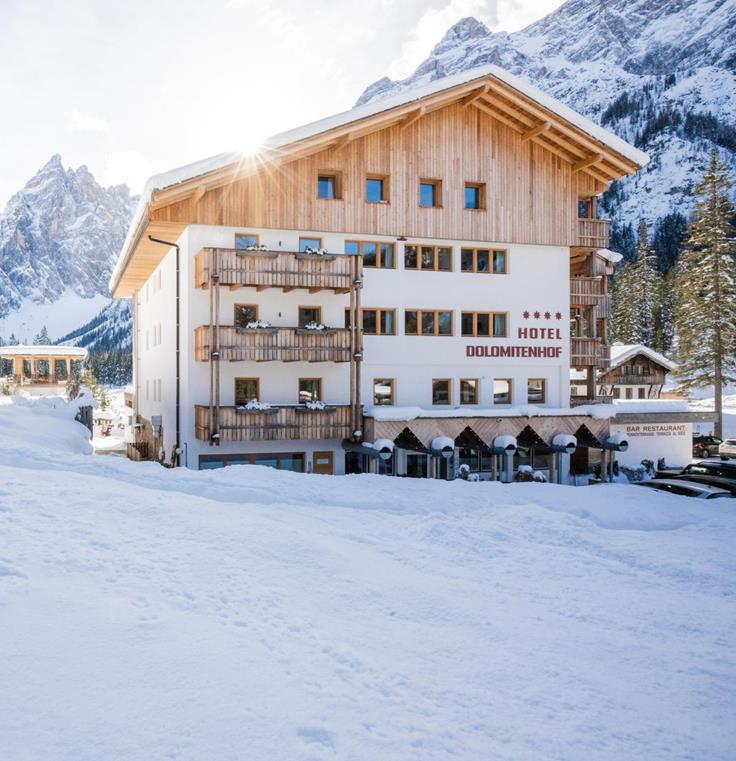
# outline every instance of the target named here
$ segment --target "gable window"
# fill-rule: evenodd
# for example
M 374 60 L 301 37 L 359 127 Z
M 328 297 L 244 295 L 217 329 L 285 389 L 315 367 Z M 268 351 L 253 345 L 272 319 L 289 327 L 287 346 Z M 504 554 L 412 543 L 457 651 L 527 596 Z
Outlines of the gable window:
M 235 378 L 235 406 L 242 406 L 250 402 L 259 400 L 259 378 Z
M 368 203 L 388 203 L 388 177 L 384 175 L 369 175 L 366 177 L 365 192 L 365 201 Z
M 461 313 L 461 333 L 463 336 L 484 337 L 505 337 L 507 334 L 507 318 L 505 313 L 481 312 L 464 312 Z
M 441 246 L 425 246 L 405 245 L 404 262 L 405 269 L 418 269 L 432 271 L 452 271 L 452 248 Z
M 321 238 L 315 238 L 299 237 L 299 252 L 305 252 L 307 248 L 316 249 L 322 248 L 322 242 Z
M 317 306 L 299 306 L 298 311 L 298 328 L 305 328 L 309 323 L 321 324 L 321 307 Z
M 452 312 L 441 310 L 405 310 L 405 335 L 438 336 L 448 336 L 452 335 Z
M 479 183 L 466 182 L 464 188 L 464 208 L 467 210 L 480 210 L 485 208 L 485 184 Z
M 447 379 L 432 379 L 432 405 L 451 405 L 451 380 Z
M 375 406 L 388 406 L 394 404 L 395 383 L 394 379 L 380 378 L 373 381 L 373 402 Z
M 251 247 L 257 247 L 259 244 L 259 236 L 254 234 L 244 233 L 236 233 L 234 237 L 235 241 L 235 250 L 245 250 Z
M 544 404 L 546 397 L 546 380 L 542 378 L 528 378 L 528 384 L 527 401 L 531 404 Z
M 494 405 L 498 405 L 511 404 L 512 400 L 512 383 L 511 379 L 493 379 L 493 401 Z
M 460 379 L 460 405 L 473 405 L 478 404 L 479 390 L 479 379 Z
M 317 199 L 330 200 L 340 199 L 342 194 L 341 183 L 341 175 L 337 172 L 322 172 L 317 175 Z
M 310 402 L 318 401 L 322 400 L 322 378 L 300 378 L 298 395 L 299 403 L 303 404 Z
M 258 305 L 248 304 L 236 304 L 234 307 L 234 324 L 237 329 L 245 329 L 249 323 L 256 322 L 258 319 Z
M 394 244 L 390 243 L 361 241 L 345 241 L 345 254 L 351 254 L 362 255 L 363 259 L 363 266 L 370 267 L 389 269 L 395 268 L 394 248 Z
M 419 186 L 419 206 L 427 208 L 430 207 L 439 207 L 442 205 L 441 192 L 441 181 L 434 179 L 420 179 Z

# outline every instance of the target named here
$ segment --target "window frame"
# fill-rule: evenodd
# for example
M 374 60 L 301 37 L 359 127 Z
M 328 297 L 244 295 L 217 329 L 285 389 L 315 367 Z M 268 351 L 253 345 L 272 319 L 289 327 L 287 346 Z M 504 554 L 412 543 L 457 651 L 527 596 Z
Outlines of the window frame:
M 304 253 L 302 246 L 302 242 L 308 242 L 306 241 L 314 242 L 316 241 L 318 243 L 317 248 L 323 248 L 323 241 L 322 237 L 314 237 L 300 236 L 298 240 L 298 253 Z
M 478 405 L 480 396 L 480 378 L 461 378 L 459 381 L 459 405 Z M 474 383 L 474 388 L 473 401 L 463 401 L 463 384 L 470 382 Z
M 508 406 L 513 404 L 513 379 L 508 377 L 501 377 L 497 378 L 492 378 L 492 400 L 493 406 Z M 496 402 L 495 383 L 498 381 L 505 381 L 508 385 L 508 392 L 509 400 L 506 402 Z
M 404 269 L 408 271 L 439 272 L 454 272 L 454 249 L 452 245 L 435 245 L 413 244 L 404 245 Z M 433 265 L 431 268 L 420 266 L 423 260 L 422 255 L 422 249 L 429 249 L 433 249 Z M 449 269 L 439 269 L 440 249 L 445 249 L 449 251 L 450 259 L 450 265 Z M 416 261 L 417 263 L 415 267 L 407 266 L 407 262 L 406 258 L 408 249 L 416 249 Z
M 507 275 L 509 269 L 508 265 L 509 259 L 509 254 L 508 249 L 496 248 L 490 248 L 491 255 L 491 259 L 489 273 L 495 275 Z M 502 253 L 504 258 L 504 267 L 502 271 L 496 272 L 495 267 L 495 253 Z
M 364 184 L 364 202 L 369 204 L 386 205 L 390 203 L 390 196 L 389 175 L 381 173 L 366 173 Z M 381 181 L 381 198 L 377 201 L 372 201 L 368 199 L 368 180 Z
M 308 402 L 318 401 L 323 401 L 322 390 L 323 392 L 323 381 L 322 377 L 299 377 L 297 385 L 297 396 L 299 404 L 305 404 Z M 316 382 L 317 386 L 318 394 L 316 399 L 312 398 L 308 400 L 302 400 L 301 396 L 302 394 L 302 390 L 301 386 L 303 381 Z
M 438 178 L 432 178 L 420 177 L 418 183 L 418 208 L 443 208 L 442 187 L 442 180 Z M 422 185 L 431 185 L 433 188 L 433 203 L 430 205 L 421 204 L 422 196 Z
M 318 324 L 324 324 L 322 321 L 322 305 L 305 305 L 299 304 L 297 310 L 297 327 L 300 329 L 305 329 L 306 324 L 311 321 L 306 321 L 302 326 L 301 314 L 302 310 L 316 310 L 320 319 L 314 321 Z
M 404 308 L 404 336 L 426 336 L 441 337 L 445 338 L 454 336 L 454 311 L 446 309 L 424 309 Z M 422 327 L 422 318 L 425 313 L 432 313 L 435 315 L 434 322 L 434 333 L 424 333 Z M 407 312 L 416 312 L 417 316 L 417 333 L 406 333 L 406 316 Z M 439 333 L 439 313 L 450 313 L 450 333 Z
M 373 406 L 395 406 L 396 382 L 396 378 L 387 378 L 379 377 L 377 378 L 373 378 L 372 385 L 372 392 Z M 379 381 L 384 385 L 388 385 L 390 388 L 389 403 L 376 403 L 376 386 Z
M 254 400 L 250 399 L 244 402 L 238 402 L 238 395 L 237 391 L 238 385 L 238 381 L 254 381 L 256 386 L 256 394 L 255 401 L 260 401 L 260 377 L 244 376 L 239 376 L 234 378 L 234 407 L 243 406 Z
M 527 404 L 546 404 L 547 398 L 547 379 L 543 377 L 531 377 L 527 379 Z M 534 381 L 541 381 L 541 401 L 530 401 L 530 384 Z
M 432 406 L 452 406 L 452 378 L 433 378 L 431 382 L 431 387 L 432 393 L 431 400 Z M 447 396 L 447 402 L 441 402 L 435 401 L 435 384 L 440 384 L 438 383 L 446 384 Z
M 476 310 L 462 310 L 460 319 L 461 337 L 469 338 L 473 337 L 482 338 L 508 338 L 509 327 L 508 312 Z M 489 334 L 487 335 L 478 333 L 478 315 L 487 315 L 489 323 Z M 473 315 L 473 333 L 468 333 L 463 332 L 463 315 Z M 494 333 L 495 316 L 503 316 L 505 331 L 501 336 Z
M 281 452 L 269 453 L 265 452 L 247 453 L 235 453 L 211 455 L 212 454 L 199 455 L 198 464 L 198 470 L 207 470 L 201 466 L 203 462 L 215 462 L 222 461 L 222 467 L 226 467 L 232 464 L 257 464 L 257 457 L 273 457 L 278 463 L 277 470 L 282 470 L 281 465 L 281 458 L 294 457 L 302 457 L 302 470 L 293 472 L 305 472 L 306 468 L 306 452 L 301 452 Z M 247 463 L 241 461 L 234 463 L 229 461 L 236 458 L 241 459 L 247 458 Z
M 369 336 L 397 336 L 397 320 L 396 316 L 397 308 L 373 307 L 362 307 L 360 311 L 361 323 L 360 327 L 364 335 Z M 376 323 L 377 331 L 374 333 L 366 332 L 364 326 L 364 314 L 371 311 L 376 312 Z M 381 328 L 381 315 L 388 312 L 393 313 L 393 323 L 394 331 L 391 333 L 384 333 Z M 350 330 L 350 308 L 345 308 L 345 327 Z
M 342 172 L 339 170 L 318 170 L 316 173 L 316 199 L 321 200 L 330 201 L 343 200 L 343 193 Z M 319 190 L 320 178 L 323 177 L 328 178 L 332 178 L 333 182 L 334 197 L 319 196 Z
M 396 269 L 397 255 L 396 245 L 390 241 L 372 241 L 366 240 L 346 239 L 344 242 L 344 248 L 349 244 L 353 244 L 357 246 L 357 253 L 352 255 L 360 256 L 363 260 L 363 266 L 372 269 Z M 366 244 L 376 245 L 376 265 L 365 264 L 365 254 L 362 247 Z M 393 263 L 391 266 L 387 266 L 382 263 L 382 257 L 383 253 L 381 249 L 382 246 L 390 246 L 392 250 L 392 259 Z
M 470 181 L 465 181 L 463 188 L 463 209 L 466 211 L 486 211 L 486 183 Z M 477 191 L 477 197 L 478 205 L 473 207 L 468 207 L 466 204 L 465 192 L 471 188 Z
M 241 232 L 236 232 L 233 239 L 234 241 L 234 246 L 235 250 L 240 251 L 246 251 L 246 248 L 239 248 L 237 244 L 239 238 L 243 238 L 246 237 L 251 238 L 255 238 L 255 244 L 248 244 L 251 245 L 260 246 L 260 235 L 251 233 Z
M 244 329 L 245 326 L 239 327 L 237 319 L 237 312 L 239 308 L 251 308 L 255 309 L 255 321 L 259 320 L 260 318 L 259 304 L 239 303 L 233 304 L 233 326 L 237 329 Z

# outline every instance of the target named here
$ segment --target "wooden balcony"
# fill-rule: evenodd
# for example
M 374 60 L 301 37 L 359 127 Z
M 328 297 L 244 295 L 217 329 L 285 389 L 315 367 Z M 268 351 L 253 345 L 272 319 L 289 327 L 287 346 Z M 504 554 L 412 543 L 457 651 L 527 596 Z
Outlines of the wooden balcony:
M 608 345 L 600 338 L 585 338 L 571 337 L 571 366 L 576 368 L 591 367 L 602 369 L 607 369 L 609 362 L 609 354 Z
M 572 245 L 579 247 L 600 249 L 609 247 L 609 220 L 588 218 L 579 218 L 578 221 L 576 242 Z
M 289 327 L 258 328 L 250 330 L 237 328 L 233 326 L 219 326 L 219 345 L 220 359 L 228 361 L 339 362 L 350 362 L 350 330 L 343 328 L 326 329 L 321 331 Z M 213 333 L 214 329 L 209 326 L 201 326 L 195 330 L 195 356 L 198 361 L 209 361 L 211 357 Z
M 278 405 L 266 410 L 247 410 L 235 407 L 219 407 L 219 442 L 271 441 L 278 440 L 339 439 L 348 438 L 351 434 L 351 409 L 349 405 L 340 405 L 329 407 L 323 410 L 313 410 L 301 405 Z M 195 405 L 195 432 L 197 440 L 211 441 L 210 418 L 210 407 L 203 405 Z
M 654 375 L 638 375 L 634 374 L 615 376 L 611 373 L 611 380 L 605 382 L 605 385 L 660 385 L 664 383 L 664 378 L 659 378 Z
M 597 313 L 596 317 L 606 318 L 610 316 L 611 300 L 610 295 L 604 291 L 604 283 L 602 277 L 576 277 L 570 278 L 570 306 L 575 307 L 590 306 L 597 307 Z
M 573 407 L 596 404 L 610 404 L 614 401 L 612 396 L 597 395 L 593 398 L 589 398 L 585 396 L 577 395 L 572 395 L 570 406 Z
M 285 291 L 301 288 L 313 293 L 322 290 L 331 290 L 338 293 L 348 293 L 355 279 L 360 275 L 362 263 L 359 257 L 343 254 L 332 254 L 320 255 L 275 251 L 249 251 L 221 248 L 204 248 L 195 255 L 195 287 L 207 288 L 215 276 L 221 285 L 233 287 L 254 287 L 260 290 L 268 288 L 280 288 Z

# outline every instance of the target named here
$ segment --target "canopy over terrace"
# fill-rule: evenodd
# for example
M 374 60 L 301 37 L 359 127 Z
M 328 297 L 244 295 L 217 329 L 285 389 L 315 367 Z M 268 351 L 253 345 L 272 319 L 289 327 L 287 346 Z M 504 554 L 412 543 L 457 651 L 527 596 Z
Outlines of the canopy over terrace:
M 82 363 L 87 357 L 87 349 L 80 347 L 57 345 L 14 345 L 0 347 L 0 359 L 6 360 L 12 364 L 12 375 L 15 382 L 20 385 L 31 385 L 40 384 L 49 385 L 65 383 L 72 375 L 74 368 L 74 363 Z

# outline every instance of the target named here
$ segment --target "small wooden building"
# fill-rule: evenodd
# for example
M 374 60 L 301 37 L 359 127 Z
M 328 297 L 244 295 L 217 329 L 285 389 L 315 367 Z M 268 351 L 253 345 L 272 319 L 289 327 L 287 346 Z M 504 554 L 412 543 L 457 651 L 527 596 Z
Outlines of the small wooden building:
M 54 345 L 13 345 L 0 347 L 0 375 L 8 378 L 16 388 L 35 395 L 53 394 L 66 387 L 67 383 L 81 367 L 87 355 L 87 350 L 81 347 Z
M 610 396 L 614 399 L 659 399 L 668 373 L 676 369 L 676 364 L 661 354 L 641 344 L 628 345 L 615 344 L 611 346 L 610 368 L 600 374 L 598 381 L 599 395 Z

